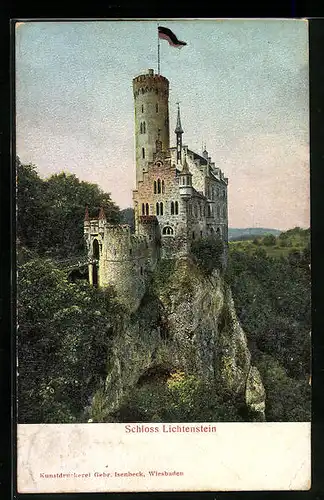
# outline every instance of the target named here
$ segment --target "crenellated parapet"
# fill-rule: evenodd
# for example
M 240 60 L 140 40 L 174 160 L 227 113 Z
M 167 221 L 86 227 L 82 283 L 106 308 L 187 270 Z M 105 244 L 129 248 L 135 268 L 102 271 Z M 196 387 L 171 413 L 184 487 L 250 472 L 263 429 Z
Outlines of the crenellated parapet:
M 149 69 L 146 74 L 139 75 L 133 79 L 133 92 L 135 100 L 139 95 L 151 92 L 157 95 L 159 94 L 168 99 L 169 91 L 169 82 L 167 78 L 158 74 L 154 74 L 154 69 Z

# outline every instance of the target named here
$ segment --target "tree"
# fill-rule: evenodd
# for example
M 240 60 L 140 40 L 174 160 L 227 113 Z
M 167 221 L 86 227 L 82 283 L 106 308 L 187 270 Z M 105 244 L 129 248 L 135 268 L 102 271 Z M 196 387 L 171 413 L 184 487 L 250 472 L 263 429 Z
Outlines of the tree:
M 263 244 L 267 246 L 274 246 L 276 243 L 276 238 L 273 234 L 269 234 L 263 237 Z
M 64 259 L 84 253 L 83 226 L 85 208 L 88 204 L 90 217 L 97 217 L 102 206 L 108 221 L 114 223 L 119 222 L 119 209 L 112 201 L 109 194 L 102 191 L 97 185 L 79 180 L 75 175 L 65 173 L 55 174 L 45 181 L 39 177 L 35 165 L 22 165 L 17 158 L 17 182 L 18 192 L 17 196 L 18 212 L 17 222 L 18 236 L 22 245 L 35 249 L 40 254 Z
M 37 173 L 36 167 L 32 164 L 26 165 L 21 164 L 19 157 L 16 157 L 16 164 L 17 194 L 17 234 L 19 245 L 28 247 L 31 249 L 40 248 L 43 234 L 44 214 L 46 205 L 44 194 L 44 183 Z
M 83 415 L 90 398 L 106 375 L 106 367 L 112 339 L 119 327 L 123 313 L 121 308 L 115 301 L 112 292 L 94 289 L 86 282 L 69 283 L 63 271 L 57 269 L 50 260 L 35 258 L 18 267 L 18 353 L 19 365 L 18 388 L 18 417 L 20 423 L 62 423 L 83 421 Z
M 220 237 L 216 236 L 209 236 L 209 237 L 193 241 L 191 245 L 191 252 L 197 264 L 206 275 L 211 275 L 214 269 L 222 269 L 223 264 L 224 250 L 224 244 Z

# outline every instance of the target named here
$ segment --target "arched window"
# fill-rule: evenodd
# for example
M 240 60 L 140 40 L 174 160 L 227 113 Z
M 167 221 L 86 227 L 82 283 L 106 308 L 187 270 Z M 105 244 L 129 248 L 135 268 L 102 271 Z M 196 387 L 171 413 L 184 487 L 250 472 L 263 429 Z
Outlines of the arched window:
M 174 203 L 172 200 L 171 205 L 171 215 L 174 215 Z
M 220 228 L 218 227 L 216 231 L 217 234 L 220 235 Z
M 144 111 L 144 105 L 142 105 L 141 108 L 142 114 Z
M 146 215 L 149 215 L 149 205 L 147 202 L 145 207 L 146 209 Z
M 142 151 L 142 158 L 145 159 L 145 150 L 143 146 Z
M 142 125 L 142 121 L 140 124 L 140 134 L 144 133 L 142 132 L 143 128 Z
M 157 201 L 156 206 L 156 215 L 159 215 L 159 204 Z
M 163 215 L 163 202 L 161 202 L 160 205 L 160 215 Z
M 142 205 L 142 215 L 145 215 L 145 206 L 143 202 Z
M 156 103 L 156 111 L 158 114 L 159 108 L 158 103 Z
M 132 253 L 132 248 L 130 248 L 129 250 L 129 254 L 131 257 Z
M 164 195 L 165 191 L 165 184 L 163 179 L 162 181 L 162 192 Z
M 158 182 L 154 181 L 154 194 L 158 193 L 157 192 L 157 183 Z
M 160 193 L 161 193 L 161 181 L 162 180 L 158 179 L 157 184 L 157 192 Z
M 201 239 L 203 236 L 203 231 L 201 229 L 200 234 Z
M 143 122 L 143 133 L 146 133 L 146 124 L 147 123 Z
M 175 204 L 175 214 L 178 215 L 179 211 L 178 201 L 176 201 Z
M 163 229 L 162 234 L 165 235 L 173 235 L 174 233 L 173 229 L 169 226 L 165 226 Z
M 211 217 L 211 208 L 209 204 L 208 207 L 208 217 Z
M 143 268 L 141 265 L 140 270 L 140 274 L 143 275 Z
M 99 258 L 99 244 L 97 239 L 94 239 L 93 244 L 93 258 L 98 260 Z
M 192 234 L 192 238 L 194 241 L 195 237 L 195 233 L 193 230 Z

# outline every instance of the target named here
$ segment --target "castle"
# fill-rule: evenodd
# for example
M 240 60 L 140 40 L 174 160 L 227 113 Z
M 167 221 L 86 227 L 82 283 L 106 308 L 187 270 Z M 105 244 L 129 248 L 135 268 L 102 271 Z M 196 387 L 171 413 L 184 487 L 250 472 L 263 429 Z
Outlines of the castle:
M 87 209 L 84 222 L 84 232 L 89 260 L 89 282 L 96 286 L 105 287 L 113 285 L 123 301 L 136 307 L 144 294 L 149 271 L 153 270 L 159 260 L 176 257 L 181 258 L 189 254 L 192 241 L 200 239 L 212 234 L 219 235 L 226 244 L 228 240 L 227 190 L 228 180 L 219 168 L 214 165 L 205 148 L 201 156 L 182 143 L 183 130 L 181 124 L 180 109 L 178 105 L 175 133 L 176 147 L 170 147 L 169 117 L 169 80 L 151 69 L 133 79 L 133 89 L 135 110 L 136 187 L 133 193 L 133 201 L 135 221 L 135 235 L 128 225 L 110 225 L 101 209 L 98 219 L 90 218 Z

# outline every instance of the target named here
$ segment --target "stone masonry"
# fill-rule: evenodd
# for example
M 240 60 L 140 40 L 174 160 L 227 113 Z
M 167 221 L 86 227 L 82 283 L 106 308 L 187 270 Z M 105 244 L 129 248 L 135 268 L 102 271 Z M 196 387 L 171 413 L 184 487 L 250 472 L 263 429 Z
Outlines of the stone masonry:
M 135 310 L 145 292 L 148 272 L 153 270 L 160 259 L 185 257 L 189 253 L 192 241 L 217 233 L 227 243 L 228 238 L 227 179 L 211 160 L 205 148 L 201 156 L 182 144 L 182 129 L 179 105 L 175 132 L 176 146 L 170 148 L 169 119 L 169 80 L 149 69 L 145 74 L 135 77 L 133 83 L 135 118 L 136 187 L 133 193 L 133 199 L 135 222 L 135 234 L 131 234 L 130 226 L 115 226 L 108 223 L 102 209 L 97 219 L 90 219 L 87 210 L 84 222 L 84 231 L 89 258 L 89 280 L 92 285 L 103 287 L 114 286 L 121 301 Z

